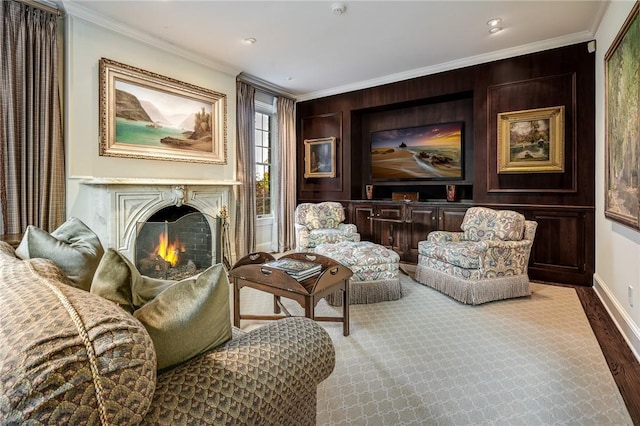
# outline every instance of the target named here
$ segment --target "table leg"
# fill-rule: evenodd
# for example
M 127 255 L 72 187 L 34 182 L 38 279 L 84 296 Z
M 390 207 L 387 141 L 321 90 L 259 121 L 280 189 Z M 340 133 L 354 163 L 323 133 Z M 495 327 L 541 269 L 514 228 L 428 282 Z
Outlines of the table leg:
M 278 296 L 274 295 L 274 307 L 273 309 L 275 314 L 277 314 L 281 313 L 281 310 L 279 302 L 281 301 L 280 296 Z
M 349 279 L 346 279 L 344 284 L 343 297 L 343 335 L 347 337 L 350 333 L 349 328 L 349 307 L 350 303 L 349 290 Z
M 234 277 L 233 280 L 233 286 L 234 320 L 234 326 L 240 328 L 240 290 L 238 282 L 238 279 Z
M 305 296 L 305 316 L 310 319 L 315 320 L 315 315 L 314 311 L 315 305 L 315 298 L 307 296 L 306 298 Z

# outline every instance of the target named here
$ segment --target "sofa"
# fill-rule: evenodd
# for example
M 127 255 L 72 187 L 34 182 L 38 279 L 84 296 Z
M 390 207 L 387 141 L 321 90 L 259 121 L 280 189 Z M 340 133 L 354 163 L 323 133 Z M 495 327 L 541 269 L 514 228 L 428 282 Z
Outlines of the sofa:
M 344 223 L 345 219 L 344 207 L 338 202 L 327 201 L 319 203 L 301 203 L 296 207 L 294 228 L 295 232 L 296 250 L 300 252 L 313 252 L 318 245 L 323 243 L 354 242 L 360 241 L 360 236 L 355 225 Z
M 42 258 L 20 259 L 10 245 L 0 241 L 0 424 L 96 424 L 125 425 L 148 424 L 187 425 L 197 424 L 288 425 L 315 425 L 317 385 L 333 371 L 335 360 L 334 348 L 328 333 L 314 322 L 305 318 L 290 318 L 272 322 L 249 333 L 233 328 L 233 337 L 220 346 L 173 366 L 158 371 L 154 343 L 146 329 L 136 317 L 111 301 L 80 288 L 52 261 Z

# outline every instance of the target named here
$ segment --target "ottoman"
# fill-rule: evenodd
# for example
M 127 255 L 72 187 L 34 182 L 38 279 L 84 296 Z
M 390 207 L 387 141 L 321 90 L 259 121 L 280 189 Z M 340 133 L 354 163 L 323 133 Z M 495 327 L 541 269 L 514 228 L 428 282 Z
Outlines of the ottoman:
M 313 252 L 326 256 L 335 260 L 351 269 L 353 273 L 350 283 L 350 304 L 361 304 L 395 300 L 400 299 L 403 295 L 402 288 L 399 278 L 399 255 L 394 251 L 372 242 L 362 241 L 356 242 L 323 243 L 317 246 Z M 333 306 L 342 306 L 342 292 L 337 292 L 326 296 L 327 302 Z

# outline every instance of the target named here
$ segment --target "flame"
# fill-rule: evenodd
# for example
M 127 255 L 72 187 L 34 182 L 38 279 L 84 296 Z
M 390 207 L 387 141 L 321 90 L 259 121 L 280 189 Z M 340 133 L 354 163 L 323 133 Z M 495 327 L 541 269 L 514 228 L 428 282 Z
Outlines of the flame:
M 180 257 L 180 253 L 185 251 L 185 245 L 176 238 L 170 245 L 168 235 L 165 231 L 159 235 L 159 244 L 156 249 L 155 253 L 163 259 L 171 264 L 171 267 L 175 267 Z

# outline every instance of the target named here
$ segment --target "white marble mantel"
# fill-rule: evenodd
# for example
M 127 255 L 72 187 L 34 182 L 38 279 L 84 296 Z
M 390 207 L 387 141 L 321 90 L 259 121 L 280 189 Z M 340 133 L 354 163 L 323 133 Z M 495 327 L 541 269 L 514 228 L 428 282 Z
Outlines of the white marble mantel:
M 87 185 L 147 185 L 152 186 L 157 185 L 164 186 L 179 185 L 202 186 L 236 186 L 242 183 L 238 181 L 207 179 L 192 179 L 170 178 L 129 178 L 107 177 L 95 177 L 83 176 L 81 177 L 74 177 L 70 179 L 77 180 L 80 184 Z
M 133 261 L 135 254 L 135 243 L 137 224 L 145 221 L 155 213 L 165 207 L 187 205 L 195 208 L 209 217 L 214 218 L 219 215 L 221 208 L 226 207 L 229 211 L 231 191 L 234 186 L 240 185 L 240 182 L 223 180 L 166 178 L 121 178 L 99 177 L 82 177 L 74 179 L 80 184 L 80 196 L 85 198 L 88 211 L 82 215 L 89 226 L 96 232 L 105 248 L 114 248 Z

